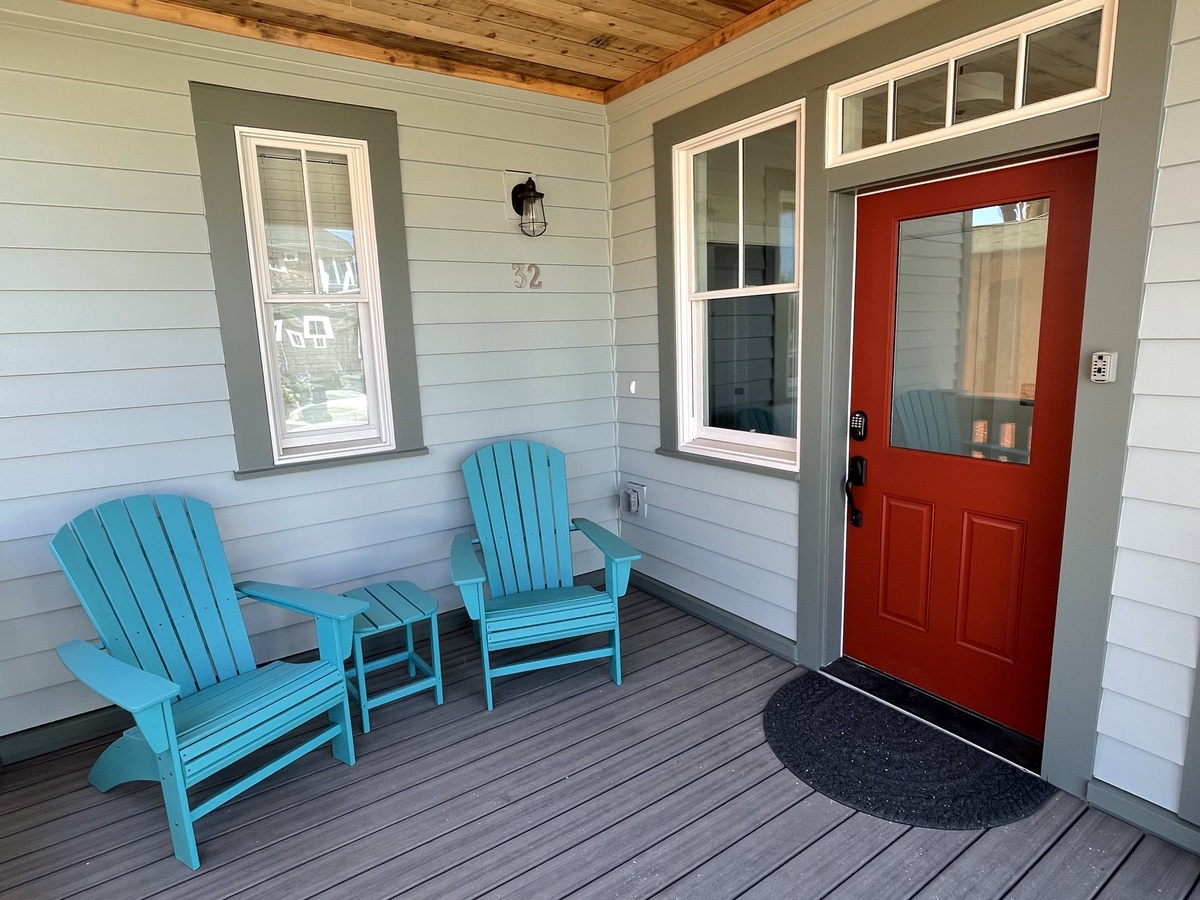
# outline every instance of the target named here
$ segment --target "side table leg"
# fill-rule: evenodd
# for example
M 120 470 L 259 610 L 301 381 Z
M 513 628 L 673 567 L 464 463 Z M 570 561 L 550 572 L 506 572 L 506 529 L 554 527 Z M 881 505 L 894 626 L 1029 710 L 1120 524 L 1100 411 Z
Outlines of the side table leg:
M 435 700 L 438 705 L 443 704 L 443 689 L 438 627 L 438 614 L 436 608 L 430 619 L 430 636 L 432 663 L 435 679 Z
M 369 732 L 370 728 L 365 666 L 363 656 L 363 635 L 354 635 L 354 660 L 358 690 L 358 697 L 361 711 L 362 731 L 365 734 Z

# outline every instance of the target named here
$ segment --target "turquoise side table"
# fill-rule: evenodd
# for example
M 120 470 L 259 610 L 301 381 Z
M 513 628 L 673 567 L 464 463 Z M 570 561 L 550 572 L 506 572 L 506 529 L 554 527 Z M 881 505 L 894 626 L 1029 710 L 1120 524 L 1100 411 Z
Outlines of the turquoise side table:
M 346 592 L 345 596 L 369 602 L 368 610 L 354 618 L 352 664 L 347 670 L 348 691 L 360 706 L 363 734 L 370 731 L 369 710 L 389 702 L 426 690 L 433 689 L 437 705 L 443 703 L 443 692 L 437 619 L 438 605 L 436 600 L 412 583 L 405 581 L 391 581 L 369 585 Z M 369 696 L 366 687 L 366 673 L 407 662 L 410 680 L 394 688 Z M 399 628 L 405 629 L 405 649 L 368 662 L 364 662 L 363 645 L 366 640 Z M 430 660 L 426 660 L 414 651 L 413 625 L 423 620 L 428 620 L 430 637 Z

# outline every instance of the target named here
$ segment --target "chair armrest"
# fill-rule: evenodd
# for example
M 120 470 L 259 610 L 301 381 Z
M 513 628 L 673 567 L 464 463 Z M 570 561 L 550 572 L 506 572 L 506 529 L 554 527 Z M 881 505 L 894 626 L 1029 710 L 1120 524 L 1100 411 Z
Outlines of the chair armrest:
M 110 702 L 134 714 L 172 699 L 179 695 L 182 687 L 156 674 L 137 668 L 82 640 L 72 640 L 57 647 L 57 654 L 64 664 L 79 681 Z
M 571 520 L 574 529 L 579 531 L 593 543 L 602 553 L 605 557 L 617 562 L 632 562 L 641 559 L 642 554 L 622 539 L 607 529 L 585 518 L 576 518 Z
M 330 593 L 255 581 L 235 583 L 235 589 L 245 596 L 301 614 L 313 617 L 316 621 L 318 648 L 321 659 L 340 665 L 350 654 L 354 617 L 368 609 L 368 602 Z
M 642 554 L 612 532 L 585 518 L 576 518 L 572 520 L 572 528 L 579 531 L 597 547 L 605 557 L 605 590 L 615 600 L 626 592 L 630 575 L 632 562 L 640 559 Z
M 340 595 L 282 585 L 253 581 L 235 583 L 235 590 L 248 597 L 315 618 L 325 617 L 340 621 L 348 620 L 368 609 L 369 605 L 366 601 L 356 600 Z
M 475 550 L 475 541 L 466 533 L 460 533 L 453 539 L 450 561 L 452 580 L 455 585 L 459 587 L 463 601 L 468 613 L 472 619 L 479 620 L 483 610 L 483 584 L 486 579 L 486 574 Z

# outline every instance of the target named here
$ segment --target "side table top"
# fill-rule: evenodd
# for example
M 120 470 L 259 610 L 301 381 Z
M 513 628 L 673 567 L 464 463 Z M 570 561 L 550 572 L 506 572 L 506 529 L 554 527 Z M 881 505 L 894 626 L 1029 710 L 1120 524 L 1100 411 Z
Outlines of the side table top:
M 368 585 L 345 592 L 345 596 L 369 602 L 369 608 L 354 618 L 354 634 L 374 633 L 412 624 L 417 621 L 435 616 L 438 610 L 438 602 L 425 591 L 408 581 L 389 581 Z

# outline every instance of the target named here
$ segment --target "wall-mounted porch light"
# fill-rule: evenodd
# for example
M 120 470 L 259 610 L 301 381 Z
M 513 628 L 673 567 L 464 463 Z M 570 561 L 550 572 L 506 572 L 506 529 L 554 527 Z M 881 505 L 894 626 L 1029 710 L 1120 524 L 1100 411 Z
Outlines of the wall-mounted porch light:
M 527 236 L 536 237 L 545 233 L 547 226 L 543 202 L 544 194 L 538 191 L 534 180 L 531 176 L 526 182 L 516 185 L 512 190 L 512 204 L 514 209 L 520 217 L 520 230 Z

